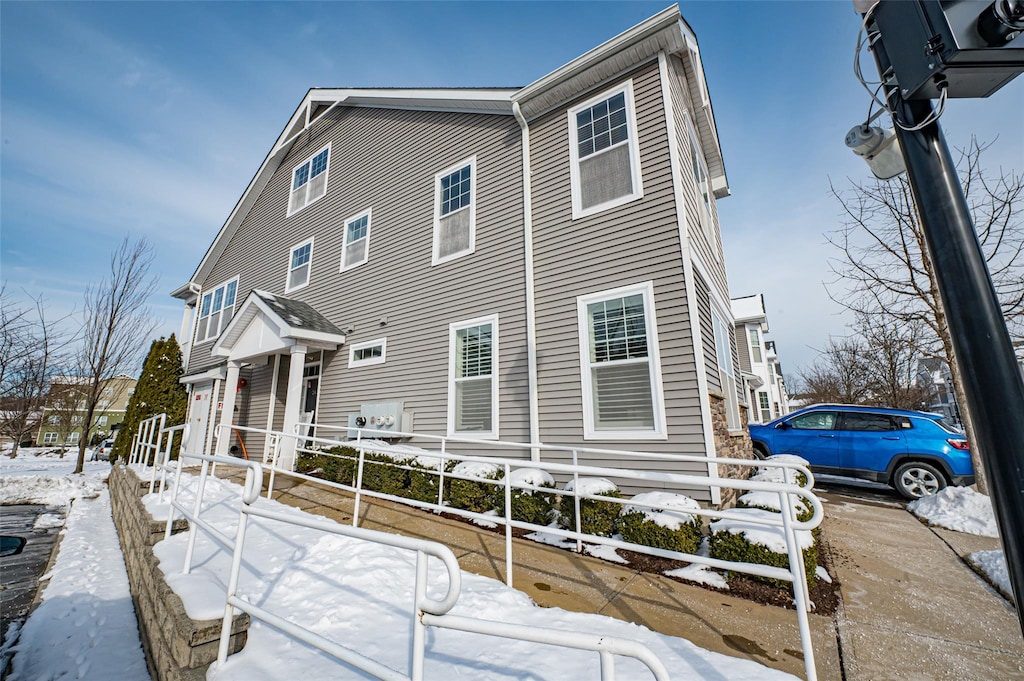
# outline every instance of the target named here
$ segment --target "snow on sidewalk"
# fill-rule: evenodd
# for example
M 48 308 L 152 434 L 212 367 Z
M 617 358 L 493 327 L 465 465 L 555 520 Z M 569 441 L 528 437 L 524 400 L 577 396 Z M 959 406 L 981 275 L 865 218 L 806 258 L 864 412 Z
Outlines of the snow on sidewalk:
M 238 596 L 397 670 L 407 671 L 411 632 L 415 553 L 259 518 L 251 518 L 248 527 Z M 461 596 L 450 614 L 566 631 L 578 631 L 637 640 L 647 645 L 677 678 L 776 681 L 795 677 L 747 660 L 741 660 L 702 649 L 684 639 L 663 635 L 638 625 L 608 617 L 535 606 L 528 596 L 498 581 L 463 571 Z M 599 656 L 595 653 L 433 628 L 427 633 L 426 679 L 596 679 L 599 675 Z M 207 673 L 208 681 L 248 681 L 292 678 L 299 669 L 304 680 L 362 679 L 366 676 L 254 620 L 244 649 Z M 194 565 L 190 575 L 180 575 L 188 536 L 180 534 L 158 543 L 154 549 L 169 580 L 192 617 L 216 617 L 222 615 L 224 587 L 228 579 L 230 557 L 199 532 L 197 536 Z M 223 480 L 210 479 L 202 516 L 232 537 L 237 526 L 239 486 Z M 628 658 L 616 658 L 617 679 L 650 679 L 650 674 L 642 664 Z M 430 561 L 428 596 L 439 599 L 447 588 L 447 578 L 438 560 Z M 293 515 L 310 515 L 262 497 L 256 504 Z M 155 518 L 166 517 L 167 504 L 159 505 L 154 494 L 145 499 Z M 192 487 L 196 479 L 183 477 L 183 487 Z
M 0 456 L 0 502 L 66 505 L 76 499 L 67 516 L 56 561 L 48 575 L 49 581 L 42 593 L 42 601 L 21 628 L 8 681 L 49 681 L 77 679 L 84 681 L 145 681 L 149 679 L 129 591 L 127 575 L 111 514 L 109 495 L 103 483 L 110 467 L 107 463 L 87 464 L 85 475 L 70 475 L 75 462 L 67 458 L 26 456 L 14 460 Z

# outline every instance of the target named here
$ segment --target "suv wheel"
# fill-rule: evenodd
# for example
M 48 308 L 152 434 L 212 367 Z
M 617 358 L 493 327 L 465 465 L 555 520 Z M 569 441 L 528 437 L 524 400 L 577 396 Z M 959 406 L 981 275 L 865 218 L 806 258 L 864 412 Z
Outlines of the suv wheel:
M 766 459 L 769 455 L 767 448 L 763 444 L 755 442 L 753 445 L 753 453 L 756 458 L 761 460 Z
M 893 474 L 892 486 L 904 497 L 911 500 L 934 494 L 948 485 L 943 473 L 933 465 L 918 461 L 912 461 L 901 464 Z

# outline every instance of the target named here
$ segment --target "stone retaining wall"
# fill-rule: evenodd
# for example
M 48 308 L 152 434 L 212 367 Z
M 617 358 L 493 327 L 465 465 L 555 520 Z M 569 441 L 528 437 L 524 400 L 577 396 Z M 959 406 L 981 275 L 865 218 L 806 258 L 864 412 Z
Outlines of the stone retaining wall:
M 148 492 L 148 482 L 141 481 L 134 471 L 125 466 L 115 464 L 108 479 L 113 515 L 126 565 L 141 637 L 151 677 L 156 681 L 200 681 L 205 678 L 207 666 L 216 659 L 221 627 L 221 619 L 196 621 L 187 616 L 181 598 L 169 588 L 152 547 L 164 537 L 165 523 L 154 521 L 142 503 L 141 497 Z M 249 622 L 248 614 L 240 613 L 234 619 L 229 652 L 237 652 L 244 646 Z M 188 529 L 184 519 L 177 521 L 171 531 L 176 533 Z

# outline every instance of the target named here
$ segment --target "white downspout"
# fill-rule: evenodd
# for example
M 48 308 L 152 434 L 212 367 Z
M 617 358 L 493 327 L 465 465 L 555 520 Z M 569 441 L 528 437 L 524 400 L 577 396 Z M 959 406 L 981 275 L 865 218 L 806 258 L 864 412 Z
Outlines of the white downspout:
M 188 287 L 189 291 L 196 295 L 196 302 L 188 323 L 187 336 L 185 335 L 184 318 L 183 322 L 182 335 L 178 337 L 179 345 L 182 351 L 182 356 L 183 366 L 187 372 L 189 364 L 196 326 L 201 308 L 202 287 L 190 281 Z M 187 315 L 188 305 L 186 301 L 186 313 Z
M 529 419 L 531 450 L 531 460 L 536 461 L 540 460 L 539 403 L 538 387 L 535 297 L 533 251 L 531 166 L 528 123 L 522 113 L 518 102 L 512 101 L 513 112 L 522 130 L 523 198 L 526 316 L 529 403 Z

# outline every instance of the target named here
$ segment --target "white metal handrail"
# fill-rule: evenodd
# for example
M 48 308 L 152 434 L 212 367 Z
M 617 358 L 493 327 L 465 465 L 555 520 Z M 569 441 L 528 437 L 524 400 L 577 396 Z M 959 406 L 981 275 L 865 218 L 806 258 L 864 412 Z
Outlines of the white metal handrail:
M 355 502 L 352 523 L 357 526 L 362 495 L 387 500 L 437 512 L 441 511 L 505 526 L 506 562 L 506 582 L 512 586 L 512 528 L 518 528 L 558 535 L 577 541 L 577 550 L 581 550 L 584 541 L 682 561 L 785 581 L 792 583 L 807 677 L 811 681 L 817 679 L 808 615 L 811 605 L 803 555 L 796 538 L 796 531 L 809 531 L 820 525 L 824 515 L 821 503 L 812 492 L 813 475 L 806 466 L 790 462 L 738 459 L 713 459 L 715 463 L 757 468 L 770 467 L 781 469 L 786 483 L 592 466 L 578 464 L 580 453 L 622 454 L 624 458 L 643 458 L 643 453 L 580 447 L 474 440 L 432 435 L 356 429 L 358 439 L 347 442 L 318 437 L 253 428 L 232 426 L 236 429 L 276 436 L 276 447 L 272 459 L 268 497 L 272 496 L 274 475 L 279 473 L 337 487 L 355 494 Z M 699 555 L 664 550 L 582 533 L 580 503 L 583 498 L 622 504 L 636 504 L 630 500 L 579 493 L 578 479 L 584 476 L 603 476 L 645 483 L 669 484 L 684 488 L 721 487 L 746 491 L 776 492 L 780 503 L 780 517 L 744 517 L 744 523 L 782 528 L 786 544 L 789 569 L 750 563 L 727 561 Z M 439 477 L 437 503 L 426 502 L 374 491 L 363 488 L 363 471 L 367 453 L 386 451 L 373 443 L 361 440 L 364 434 L 388 437 L 402 436 L 435 441 L 440 444 L 440 451 L 429 451 L 425 455 L 441 459 L 436 472 Z M 537 468 L 574 478 L 575 530 L 537 525 L 511 519 L 511 471 L 513 466 Z M 492 462 L 504 471 L 503 481 L 493 481 L 505 487 L 505 517 L 475 513 L 443 505 L 444 479 L 461 477 L 444 471 L 444 461 Z M 316 447 L 350 446 L 359 452 L 355 485 L 321 480 L 280 467 L 281 442 L 286 439 L 294 440 L 295 451 L 332 456 Z M 449 442 L 542 451 L 546 449 L 572 453 L 573 464 L 546 462 L 540 458 L 522 459 L 456 454 L 446 449 Z M 793 497 L 802 499 L 811 510 L 811 518 L 798 522 L 793 511 Z M 737 517 L 729 512 L 703 508 L 691 512 L 709 518 Z M 689 455 L 663 455 L 655 458 L 708 462 L 706 458 Z M 567 494 L 562 490 L 516 485 L 545 493 Z M 805 487 L 795 483 L 797 472 L 806 476 Z M 412 469 L 399 463 L 372 461 L 376 465 L 388 465 Z M 416 468 L 421 472 L 430 473 L 429 469 Z
M 147 466 L 150 459 L 155 458 L 166 422 L 167 413 L 161 413 L 143 420 L 139 423 L 136 436 L 133 440 L 133 444 L 130 454 L 128 463 L 137 467 Z
M 261 463 L 226 457 L 195 454 L 182 451 L 178 459 L 165 537 L 169 537 L 175 509 L 189 520 L 190 529 L 182 573 L 190 572 L 195 543 L 195 529 L 201 529 L 213 541 L 232 556 L 218 654 L 218 665 L 227 660 L 233 618 L 237 609 L 360 670 L 382 679 L 408 679 L 422 681 L 424 674 L 426 627 L 432 626 L 598 652 L 602 679 L 614 680 L 614 655 L 633 657 L 648 667 L 657 681 L 669 681 L 668 673 L 661 661 L 644 645 L 627 639 L 548 629 L 448 615 L 457 602 L 461 591 L 461 571 L 457 559 L 450 549 L 440 543 L 339 524 L 256 506 L 263 480 Z M 413 636 L 408 674 L 404 674 L 239 597 L 237 593 L 249 515 L 413 551 L 417 553 L 413 610 Z M 209 464 L 217 464 L 247 468 L 235 537 L 231 538 L 200 517 Z M 184 459 L 201 460 L 202 466 L 191 510 L 178 500 Z M 427 597 L 427 557 L 438 558 L 446 568 L 448 587 L 442 599 Z

